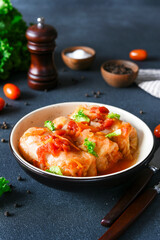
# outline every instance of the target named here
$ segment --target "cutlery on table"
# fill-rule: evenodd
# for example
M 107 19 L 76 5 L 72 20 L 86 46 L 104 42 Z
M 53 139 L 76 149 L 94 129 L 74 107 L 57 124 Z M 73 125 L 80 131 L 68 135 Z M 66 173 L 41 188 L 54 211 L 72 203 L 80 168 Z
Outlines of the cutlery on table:
M 101 225 L 106 226 L 111 226 L 112 224 L 123 212 L 132 202 L 138 195 L 143 189 L 147 184 L 153 175 L 154 174 L 160 169 L 160 161 L 159 159 L 154 157 L 150 163 L 149 163 L 148 167 L 141 171 L 140 175 L 127 190 L 126 192 L 120 199 L 117 203 L 103 219 L 102 218 Z M 159 142 L 157 141 L 158 143 L 156 147 L 157 149 L 159 146 Z
M 137 218 L 147 207 L 153 200 L 158 193 L 160 193 L 160 181 L 159 184 L 154 186 L 153 188 L 149 188 L 140 194 L 131 204 L 122 214 L 112 225 L 99 239 L 100 240 L 116 240 Z

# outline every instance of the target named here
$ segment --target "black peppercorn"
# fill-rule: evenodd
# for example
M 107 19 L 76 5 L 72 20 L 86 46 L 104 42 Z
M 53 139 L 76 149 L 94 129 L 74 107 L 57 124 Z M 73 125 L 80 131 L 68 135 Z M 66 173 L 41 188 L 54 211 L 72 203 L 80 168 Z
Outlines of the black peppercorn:
M 11 215 L 7 210 L 6 212 L 5 210 L 4 215 L 7 217 L 11 216 Z
M 140 112 L 140 114 L 143 114 L 144 113 L 141 109 Z
M 15 209 L 16 208 L 21 207 L 21 204 L 15 203 L 14 204 Z
M 64 68 L 63 67 L 62 72 L 67 72 L 67 70 L 68 69 Z
M 20 176 L 18 176 L 17 179 L 18 181 L 22 181 L 24 179 Z
M 119 75 L 127 74 L 131 74 L 133 72 L 132 69 L 127 67 L 122 64 L 118 64 L 120 65 L 113 63 L 109 63 L 105 65 L 104 68 L 106 70 L 109 72 L 116 74 L 121 74 Z
M 25 102 L 24 105 L 28 106 L 30 104 L 27 102 Z

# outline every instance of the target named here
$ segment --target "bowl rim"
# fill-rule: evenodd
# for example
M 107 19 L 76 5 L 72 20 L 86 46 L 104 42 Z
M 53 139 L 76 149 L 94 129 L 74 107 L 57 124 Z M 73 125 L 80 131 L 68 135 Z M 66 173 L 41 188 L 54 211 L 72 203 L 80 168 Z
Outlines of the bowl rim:
M 109 75 L 110 73 L 110 75 L 122 78 L 125 76 L 130 76 L 134 74 L 137 74 L 139 71 L 139 66 L 135 63 L 129 60 L 119 59 L 112 59 L 108 60 L 102 63 L 100 69 L 101 67 L 101 73 L 102 71 L 104 72 L 108 74 Z M 138 69 L 135 71 L 134 72 L 132 68 L 132 72 L 133 71 L 131 74 L 124 74 L 120 75 L 122 74 L 118 74 L 112 73 L 110 72 L 105 69 L 104 68 L 105 64 L 112 62 L 117 62 L 120 61 L 124 62 L 124 64 L 127 63 L 129 63 L 133 65 Z
M 28 170 L 40 175 L 43 175 L 44 177 L 48 177 L 64 181 L 64 180 L 71 181 L 77 180 L 81 182 L 88 181 L 88 182 L 93 181 L 100 181 L 105 179 L 109 179 L 115 176 L 119 176 L 125 173 L 128 173 L 141 166 L 142 165 L 146 165 L 149 161 L 155 150 L 155 139 L 152 132 L 146 123 L 139 118 L 133 114 L 121 108 L 101 103 L 89 102 L 82 102 L 76 101 L 78 102 L 73 101 L 75 102 L 68 102 L 53 104 L 42 107 L 32 111 L 21 118 L 14 126 L 10 133 L 9 140 L 9 145 L 12 153 L 16 158 L 20 164 Z M 128 114 L 133 116 L 143 123 L 148 129 L 152 137 L 152 141 L 153 143 L 152 148 L 148 155 L 141 161 L 134 164 L 128 168 L 125 169 L 120 171 L 108 174 L 95 176 L 83 177 L 62 176 L 47 172 L 41 169 L 36 167 L 30 163 L 21 156 L 17 152 L 14 148 L 12 141 L 13 135 L 15 130 L 19 123 L 25 119 L 27 117 L 36 112 L 41 111 L 47 108 L 56 106 L 69 105 L 76 104 L 80 105 L 84 104 L 97 105 L 101 106 L 114 107 L 114 108 L 122 110 L 125 114 Z
M 62 50 L 61 52 L 61 56 L 72 60 L 81 61 L 81 62 L 85 60 L 89 60 L 93 59 L 96 55 L 96 53 L 95 49 L 92 48 L 87 46 L 72 46 L 68 47 Z M 78 49 L 84 49 L 82 48 L 87 48 L 91 50 L 92 52 L 93 50 L 93 54 L 89 57 L 81 59 L 77 59 L 73 58 L 67 56 L 66 53 L 67 53 L 73 49 L 73 51 Z

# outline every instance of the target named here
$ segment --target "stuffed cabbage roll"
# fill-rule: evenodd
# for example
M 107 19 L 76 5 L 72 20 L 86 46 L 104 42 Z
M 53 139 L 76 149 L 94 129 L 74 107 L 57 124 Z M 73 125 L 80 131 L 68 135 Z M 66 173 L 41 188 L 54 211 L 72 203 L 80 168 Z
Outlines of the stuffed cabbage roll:
M 123 155 L 123 158 L 130 160 L 133 159 L 133 158 L 138 146 L 138 138 L 136 129 L 128 123 L 120 120 L 120 115 L 115 113 L 110 113 L 108 109 L 106 107 L 102 106 L 103 107 L 95 106 L 78 106 L 75 110 L 69 117 L 76 120 L 86 127 L 88 126 L 89 130 L 90 128 L 92 132 L 101 132 L 107 135 L 107 134 L 112 133 L 118 130 L 120 130 L 121 135 L 120 133 L 118 136 L 114 136 L 110 138 L 110 139 L 118 144 L 119 148 L 119 149 Z
M 90 145 L 94 146 L 94 152 L 89 151 L 92 154 L 97 153 L 95 154 L 96 158 L 96 165 L 98 173 L 104 172 L 105 171 L 122 158 L 122 154 L 119 150 L 119 148 L 118 144 L 112 141 L 108 138 L 106 138 L 104 133 L 98 132 L 97 133 L 93 132 L 92 131 L 88 126 L 85 127 L 81 124 L 67 118 L 63 117 L 58 117 L 60 118 L 56 118 L 53 122 L 55 127 L 57 128 L 61 127 L 61 129 L 65 132 L 63 132 L 65 137 L 72 137 L 72 139 L 74 139 L 76 146 L 82 150 L 87 152 L 88 151 L 88 145 Z
M 97 175 L 96 162 L 96 157 L 84 151 L 79 150 L 78 148 L 67 139 L 56 134 L 52 132 L 46 128 L 40 128 L 32 127 L 27 130 L 20 139 L 19 146 L 20 151 L 26 160 L 30 162 L 34 165 L 44 170 L 46 170 L 53 166 L 57 166 L 62 170 L 63 175 L 72 176 L 93 176 Z

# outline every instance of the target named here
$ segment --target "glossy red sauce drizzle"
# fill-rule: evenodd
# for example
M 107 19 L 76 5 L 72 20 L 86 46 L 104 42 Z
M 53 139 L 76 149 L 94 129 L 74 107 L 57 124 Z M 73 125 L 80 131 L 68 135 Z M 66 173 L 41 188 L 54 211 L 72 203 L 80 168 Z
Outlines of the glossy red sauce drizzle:
M 72 120 L 68 123 L 67 128 L 67 129 L 72 131 L 75 132 L 78 130 L 78 126 L 75 121 Z
M 53 154 L 51 155 L 56 156 L 62 151 L 66 151 L 66 152 L 70 150 L 71 146 L 70 148 L 70 143 L 66 140 L 65 139 L 61 139 L 55 136 L 52 136 L 52 140 L 47 143 L 41 146 L 37 149 L 37 154 L 39 162 L 45 164 L 45 155 L 48 154 Z
M 115 121 L 116 120 L 108 118 L 103 122 L 102 126 L 104 130 L 105 129 L 111 127 Z

